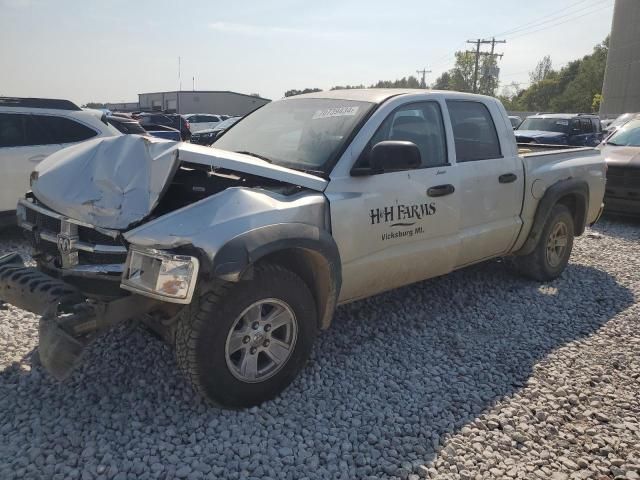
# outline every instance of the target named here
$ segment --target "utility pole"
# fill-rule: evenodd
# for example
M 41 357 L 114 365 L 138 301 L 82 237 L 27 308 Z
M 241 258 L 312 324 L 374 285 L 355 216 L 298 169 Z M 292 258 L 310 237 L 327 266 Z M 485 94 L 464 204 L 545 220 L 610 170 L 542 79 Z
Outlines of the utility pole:
M 421 88 L 426 88 L 425 76 L 427 73 L 431 73 L 431 71 L 430 70 L 426 70 L 426 68 L 421 69 L 423 70 L 417 70 L 416 73 L 420 75 L 421 73 L 422 77 L 421 84 Z
M 472 40 L 468 40 L 467 43 L 476 45 L 476 49 L 471 51 L 467 50 L 466 53 L 475 55 L 474 73 L 473 78 L 473 83 L 472 88 L 474 93 L 477 93 L 478 87 L 478 79 L 479 61 L 481 56 L 499 57 L 502 58 L 503 54 L 495 54 L 495 45 L 500 43 L 505 44 L 507 40 L 496 40 L 495 37 L 490 40 L 482 39 Z M 480 47 L 485 44 L 491 44 L 491 52 L 481 52 Z

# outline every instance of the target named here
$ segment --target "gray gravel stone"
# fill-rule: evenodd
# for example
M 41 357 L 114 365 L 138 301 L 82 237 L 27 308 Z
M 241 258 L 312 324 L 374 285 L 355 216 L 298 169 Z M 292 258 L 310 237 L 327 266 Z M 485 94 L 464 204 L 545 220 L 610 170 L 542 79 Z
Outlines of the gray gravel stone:
M 332 328 L 318 337 L 310 364 L 280 398 L 243 412 L 210 408 L 191 389 L 177 371 L 171 349 L 132 323 L 106 334 L 89 347 L 84 364 L 64 383 L 55 382 L 41 367 L 33 353 L 37 343 L 38 317 L 7 305 L 0 312 L 0 478 L 162 479 L 337 478 L 527 479 L 638 478 L 640 421 L 640 356 L 640 307 L 635 300 L 640 297 L 640 222 L 605 219 L 577 241 L 571 262 L 561 279 L 543 285 L 514 276 L 503 261 L 494 261 L 338 308 Z M 29 256 L 18 232 L 0 232 L 0 254 L 16 249 Z

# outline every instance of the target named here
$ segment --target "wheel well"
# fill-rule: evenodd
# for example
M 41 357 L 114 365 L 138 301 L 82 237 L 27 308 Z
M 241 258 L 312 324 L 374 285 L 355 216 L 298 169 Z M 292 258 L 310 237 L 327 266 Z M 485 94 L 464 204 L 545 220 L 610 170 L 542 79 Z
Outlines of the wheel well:
M 318 314 L 319 328 L 326 329 L 330 324 L 335 306 L 337 295 L 335 291 L 338 287 L 332 277 L 331 266 L 325 257 L 319 253 L 309 249 L 301 248 L 291 248 L 274 252 L 260 258 L 259 262 L 275 263 L 294 272 L 303 280 L 310 290 L 316 303 Z
M 575 194 L 568 194 L 558 199 L 557 203 L 566 206 L 571 212 L 574 222 L 575 235 L 580 236 L 584 231 L 585 227 L 586 213 L 587 207 L 585 199 L 581 195 Z

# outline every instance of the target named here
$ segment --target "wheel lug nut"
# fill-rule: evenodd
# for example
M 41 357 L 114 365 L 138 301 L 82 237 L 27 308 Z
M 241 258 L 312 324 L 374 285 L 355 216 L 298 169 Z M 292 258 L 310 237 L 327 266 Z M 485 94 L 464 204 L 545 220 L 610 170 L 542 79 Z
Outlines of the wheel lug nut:
M 245 344 L 250 342 L 250 338 L 249 336 L 245 336 L 243 339 L 243 343 L 245 343 Z
M 254 347 L 253 346 L 250 350 L 250 352 L 252 355 L 256 353 L 257 349 Z
M 266 326 L 265 324 L 264 331 L 266 332 L 270 331 L 271 327 L 271 325 L 267 324 Z
M 268 347 L 270 343 L 270 342 L 267 338 L 265 341 L 264 339 L 263 345 L 264 347 Z
M 259 326 L 259 323 L 258 322 L 254 322 L 252 325 L 252 328 L 255 330 L 257 330 Z

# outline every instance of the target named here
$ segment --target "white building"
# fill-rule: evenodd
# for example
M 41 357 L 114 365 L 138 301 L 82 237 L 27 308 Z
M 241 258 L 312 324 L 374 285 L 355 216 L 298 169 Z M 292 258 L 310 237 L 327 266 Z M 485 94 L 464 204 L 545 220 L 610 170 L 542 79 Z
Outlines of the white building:
M 184 114 L 193 113 L 202 113 L 221 114 L 235 116 L 242 116 L 269 102 L 269 99 L 228 91 L 170 91 L 166 92 L 145 93 L 139 94 L 139 110 L 144 111 L 161 111 Z

